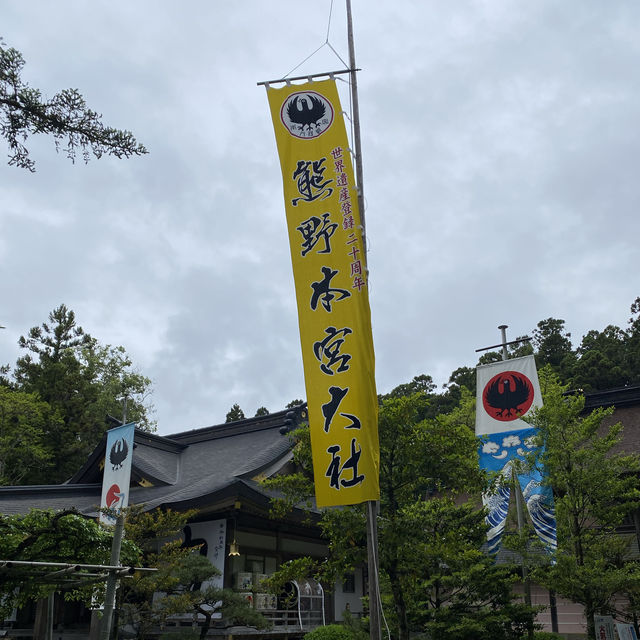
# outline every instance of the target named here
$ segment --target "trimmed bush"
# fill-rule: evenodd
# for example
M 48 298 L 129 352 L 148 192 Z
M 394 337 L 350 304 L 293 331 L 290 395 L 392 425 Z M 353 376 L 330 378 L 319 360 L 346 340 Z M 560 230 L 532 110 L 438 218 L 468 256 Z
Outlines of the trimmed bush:
M 349 629 L 342 625 L 338 624 L 329 624 L 331 625 L 321 626 L 304 635 L 304 640 L 353 640 L 353 634 Z

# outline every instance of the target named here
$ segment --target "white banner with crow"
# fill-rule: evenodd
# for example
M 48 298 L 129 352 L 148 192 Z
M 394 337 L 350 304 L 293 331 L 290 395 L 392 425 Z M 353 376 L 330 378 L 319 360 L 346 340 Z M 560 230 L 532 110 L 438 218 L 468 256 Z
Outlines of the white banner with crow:
M 135 422 L 109 430 L 107 434 L 103 478 L 100 521 L 106 524 L 115 524 L 115 514 L 128 505 L 130 480 L 134 443 Z M 105 514 L 104 509 L 111 510 Z
M 495 554 L 499 549 L 506 522 L 513 476 L 517 477 L 528 511 L 537 534 L 548 549 L 555 550 L 557 545 L 555 514 L 551 489 L 543 484 L 543 474 L 540 469 L 530 468 L 526 461 L 526 454 L 534 452 L 536 430 L 521 418 L 534 408 L 543 405 L 534 357 L 526 356 L 477 367 L 476 420 L 476 435 L 479 440 L 478 450 L 481 468 L 501 476 L 496 491 L 483 496 L 484 503 L 488 510 L 487 521 L 489 528 L 487 535 L 490 552 Z

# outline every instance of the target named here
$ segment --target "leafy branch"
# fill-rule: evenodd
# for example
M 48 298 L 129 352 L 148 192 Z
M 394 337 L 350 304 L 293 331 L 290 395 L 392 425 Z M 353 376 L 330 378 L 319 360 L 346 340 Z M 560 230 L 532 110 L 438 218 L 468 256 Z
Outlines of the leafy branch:
M 25 143 L 29 136 L 35 134 L 44 134 L 52 136 L 57 150 L 63 145 L 67 157 L 74 163 L 79 150 L 85 163 L 89 161 L 91 153 L 98 159 L 105 154 L 121 158 L 147 154 L 146 148 L 136 140 L 131 132 L 106 126 L 101 121 L 102 115 L 89 109 L 83 96 L 75 89 L 65 89 L 54 95 L 52 99 L 46 101 L 39 90 L 32 88 L 22 80 L 21 75 L 25 62 L 20 52 L 15 49 L 4 47 L 0 39 L 0 133 L 7 141 L 9 148 L 9 165 L 35 171 L 35 161 L 31 159 Z

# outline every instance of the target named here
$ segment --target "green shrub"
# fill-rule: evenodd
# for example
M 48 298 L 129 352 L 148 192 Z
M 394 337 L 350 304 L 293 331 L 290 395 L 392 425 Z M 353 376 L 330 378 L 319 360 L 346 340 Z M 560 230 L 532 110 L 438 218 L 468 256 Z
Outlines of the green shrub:
M 185 630 L 164 633 L 160 636 L 160 640 L 199 640 L 200 636 L 199 632 L 185 629 Z
M 304 640 L 353 640 L 353 634 L 349 629 L 342 625 L 338 624 L 329 624 L 331 625 L 321 626 L 304 635 Z

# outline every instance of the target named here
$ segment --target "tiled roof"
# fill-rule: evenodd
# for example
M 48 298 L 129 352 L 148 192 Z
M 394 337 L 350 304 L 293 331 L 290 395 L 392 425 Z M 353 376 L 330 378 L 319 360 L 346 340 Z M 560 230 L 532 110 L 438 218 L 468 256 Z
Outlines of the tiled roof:
M 59 510 L 70 509 L 74 508 L 83 513 L 94 512 L 100 502 L 101 494 L 101 484 L 87 484 L 85 485 L 35 485 L 19 487 L 0 487 L 0 512 L 10 515 L 28 512 L 32 508 Z
M 629 386 L 601 391 L 590 392 L 585 394 L 585 410 L 590 410 L 599 407 L 607 407 L 614 406 L 617 408 L 628 406 L 640 406 L 640 385 Z
M 267 495 L 258 484 L 245 482 L 243 478 L 249 479 L 287 459 L 292 443 L 286 432 L 292 427 L 291 418 L 296 425 L 307 416 L 305 406 L 264 416 L 163 436 L 136 431 L 132 465 L 132 478 L 130 504 L 143 504 L 146 510 L 161 506 L 181 507 L 196 506 L 199 501 L 210 500 L 219 492 L 235 490 L 262 494 L 266 501 Z M 34 507 L 58 509 L 75 507 L 88 515 L 95 515 L 101 493 L 101 465 L 105 455 L 106 438 L 104 438 L 81 468 L 66 484 L 34 487 L 0 487 L 0 513 L 23 513 Z

